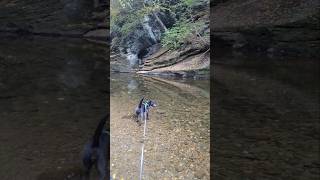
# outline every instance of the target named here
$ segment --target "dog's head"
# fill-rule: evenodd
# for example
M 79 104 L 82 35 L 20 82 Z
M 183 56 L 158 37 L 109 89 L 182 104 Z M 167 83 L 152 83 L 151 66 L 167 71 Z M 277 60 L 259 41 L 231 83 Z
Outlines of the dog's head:
M 147 103 L 149 107 L 156 107 L 157 105 L 155 101 L 149 100 Z

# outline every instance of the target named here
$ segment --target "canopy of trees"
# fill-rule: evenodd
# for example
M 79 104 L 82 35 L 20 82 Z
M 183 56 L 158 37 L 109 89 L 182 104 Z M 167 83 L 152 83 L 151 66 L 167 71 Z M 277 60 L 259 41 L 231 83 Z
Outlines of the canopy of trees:
M 120 42 L 126 38 L 130 33 L 134 32 L 137 28 L 142 28 L 144 16 L 148 16 L 153 17 L 157 22 L 162 33 L 161 42 L 162 45 L 173 49 L 179 48 L 187 39 L 191 34 L 197 34 L 200 39 L 205 35 L 201 34 L 200 36 L 199 30 L 204 24 L 200 22 L 196 22 L 193 16 L 193 8 L 200 4 L 209 4 L 209 0 L 111 0 L 111 8 L 110 17 L 111 33 L 118 38 L 115 38 L 112 42 L 112 46 L 118 46 Z M 161 19 L 158 15 L 159 12 L 164 12 L 172 17 L 176 22 L 173 27 L 166 27 L 165 23 Z

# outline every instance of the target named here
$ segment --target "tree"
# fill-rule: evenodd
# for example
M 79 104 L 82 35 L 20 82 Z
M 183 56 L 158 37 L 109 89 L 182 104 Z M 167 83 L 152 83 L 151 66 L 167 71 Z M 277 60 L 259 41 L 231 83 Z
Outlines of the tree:
M 160 1 L 155 1 L 134 0 L 136 1 L 130 0 L 111 0 L 111 18 L 110 22 L 111 26 L 111 32 L 116 32 L 120 38 L 120 39 L 124 39 L 132 32 L 138 27 L 143 27 L 143 21 L 146 16 L 153 16 L 158 23 L 161 28 L 165 33 L 168 29 L 157 14 L 158 13 L 164 10 L 169 10 L 162 5 Z M 120 43 L 119 39 L 114 43 Z
M 205 38 L 201 35 L 198 28 L 204 25 L 197 23 L 192 13 L 195 6 L 200 3 L 206 2 L 209 0 L 111 0 L 111 32 L 116 32 L 117 36 L 117 41 L 113 41 L 113 43 L 118 43 L 126 39 L 130 33 L 135 31 L 136 29 L 143 28 L 144 20 L 147 15 L 153 17 L 158 24 L 163 33 L 162 37 L 163 43 L 161 44 L 168 46 L 172 48 L 177 48 L 186 41 L 187 37 L 190 36 L 191 32 L 196 32 L 197 36 L 204 44 L 206 43 Z M 159 12 L 169 12 L 171 16 L 175 18 L 176 23 L 173 27 L 169 29 L 161 19 L 159 16 Z M 173 47 L 169 44 L 174 44 Z
M 173 13 L 176 15 L 176 21 L 175 25 L 166 32 L 164 34 L 162 38 L 161 43 L 163 46 L 170 48 L 168 49 L 176 49 L 180 48 L 183 44 L 192 43 L 196 42 L 194 41 L 198 39 L 201 41 L 197 41 L 202 45 L 200 46 L 206 46 L 209 44 L 204 37 L 200 33 L 200 29 L 204 27 L 204 22 L 196 21 L 193 14 L 194 14 L 193 9 L 195 6 L 201 3 L 202 3 L 206 2 L 202 0 L 181 0 L 171 8 Z M 195 32 L 196 36 L 193 35 Z

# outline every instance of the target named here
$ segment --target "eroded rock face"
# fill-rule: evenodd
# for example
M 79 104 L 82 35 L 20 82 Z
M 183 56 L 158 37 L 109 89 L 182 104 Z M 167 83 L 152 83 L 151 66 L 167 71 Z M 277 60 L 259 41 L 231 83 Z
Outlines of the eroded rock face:
M 315 0 L 288 0 L 272 1 L 269 0 L 255 1 L 250 0 L 242 1 L 231 0 L 224 3 L 221 3 L 213 7 L 211 14 L 211 23 L 212 33 L 215 38 L 228 44 L 234 49 L 241 51 L 259 52 L 277 55 L 311 56 L 319 57 L 319 47 L 320 43 L 319 39 L 319 15 L 318 11 L 319 7 L 319 1 Z
M 22 34 L 44 34 L 48 35 L 81 36 L 91 30 L 100 29 L 108 29 L 107 24 L 102 22 L 106 22 L 107 9 L 109 9 L 104 1 L 74 0 L 60 0 L 62 1 L 50 0 L 43 1 L 35 0 L 22 1 L 10 0 L 0 2 L 0 31 L 12 32 Z
M 152 72 L 153 73 L 159 73 L 160 70 L 163 75 L 165 70 L 165 72 L 171 75 L 180 71 L 187 71 L 191 69 L 183 67 L 190 66 L 193 71 L 196 67 L 188 65 L 193 65 L 192 62 L 196 62 L 205 61 L 205 63 L 201 62 L 201 68 L 208 65 L 208 53 L 204 56 L 200 55 L 200 53 L 206 51 L 210 47 L 196 47 L 197 41 L 202 40 L 204 44 L 209 44 L 206 36 L 205 41 L 201 38 L 196 38 L 197 34 L 193 34 L 186 38 L 186 42 L 180 50 L 174 51 L 169 51 L 159 56 L 156 55 L 166 49 L 163 49 L 160 42 L 164 32 L 175 24 L 176 19 L 181 12 L 174 14 L 168 11 L 162 11 L 144 17 L 144 19 L 127 35 L 125 39 L 122 39 L 121 35 L 114 31 L 111 34 L 112 44 L 111 51 L 114 53 L 123 56 L 120 58 L 114 56 L 115 60 L 111 57 L 111 63 L 115 65 L 117 64 L 121 64 L 125 67 L 135 71 L 150 73 L 157 68 L 158 72 Z M 203 22 L 205 25 L 199 32 L 200 36 L 206 34 L 210 31 L 209 26 L 209 11 L 208 4 L 206 1 L 202 1 L 195 5 L 192 9 L 195 21 Z M 173 67 L 169 69 L 163 69 L 159 70 L 161 68 L 165 68 L 186 60 L 188 61 L 187 65 L 181 66 L 179 63 L 178 67 Z M 117 65 L 117 67 L 112 69 L 112 71 L 121 72 L 127 71 Z M 188 58 L 197 55 L 201 56 L 200 58 L 196 57 Z M 200 66 L 196 66 L 197 70 L 198 70 Z M 184 12 L 184 9 L 180 10 Z M 191 47 L 190 44 L 194 44 Z M 170 71 L 176 71 L 173 73 Z
M 146 57 L 154 52 L 154 46 L 160 42 L 161 35 L 164 31 L 157 21 L 155 17 L 151 15 L 152 16 L 145 16 L 144 20 L 140 27 L 138 27 L 128 35 L 128 37 L 121 42 L 120 45 L 121 48 L 119 48 L 122 53 L 127 55 L 128 61 L 136 62 L 133 64 L 140 64 L 142 58 Z M 157 13 L 158 16 L 168 29 L 170 27 L 174 24 L 174 21 L 172 17 L 171 17 L 169 13 Z

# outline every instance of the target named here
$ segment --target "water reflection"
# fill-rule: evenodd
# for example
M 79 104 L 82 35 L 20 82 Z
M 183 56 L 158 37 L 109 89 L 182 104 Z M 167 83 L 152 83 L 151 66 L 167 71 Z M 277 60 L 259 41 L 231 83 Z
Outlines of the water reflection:
M 129 94 L 138 87 L 138 85 L 136 81 L 137 80 L 131 79 L 129 83 L 128 84 L 128 92 Z
M 319 141 L 319 61 L 314 61 L 307 59 L 270 59 L 262 57 L 242 58 L 223 57 L 215 60 L 213 81 L 214 85 L 213 106 L 213 130 L 214 134 L 213 141 L 213 167 L 215 179 L 318 179 L 320 175 L 317 160 L 319 156 L 319 149 L 317 145 Z
M 81 162 L 80 155 L 83 145 L 93 133 L 100 118 L 105 114 L 107 105 L 106 98 L 107 83 L 106 74 L 108 69 L 105 57 L 109 57 L 105 47 L 93 44 L 80 40 L 40 38 L 28 39 L 9 37 L 1 37 L 0 48 L 0 162 L 0 176 L 2 180 L 23 179 L 37 179 L 41 180 L 56 179 L 79 179 L 81 172 Z M 100 65 L 96 66 L 98 61 Z
M 172 80 L 139 76 L 127 74 L 111 74 L 111 174 L 117 179 L 138 179 L 139 175 L 139 169 L 141 145 L 141 140 L 143 133 L 143 127 L 138 125 L 131 117 L 137 104 L 142 97 L 156 101 L 158 106 L 150 111 L 150 119 L 147 126 L 147 139 L 145 143 L 144 179 L 198 179 L 209 179 L 209 143 L 210 139 L 209 122 L 209 114 L 210 104 L 208 96 L 209 94 L 209 80 Z

